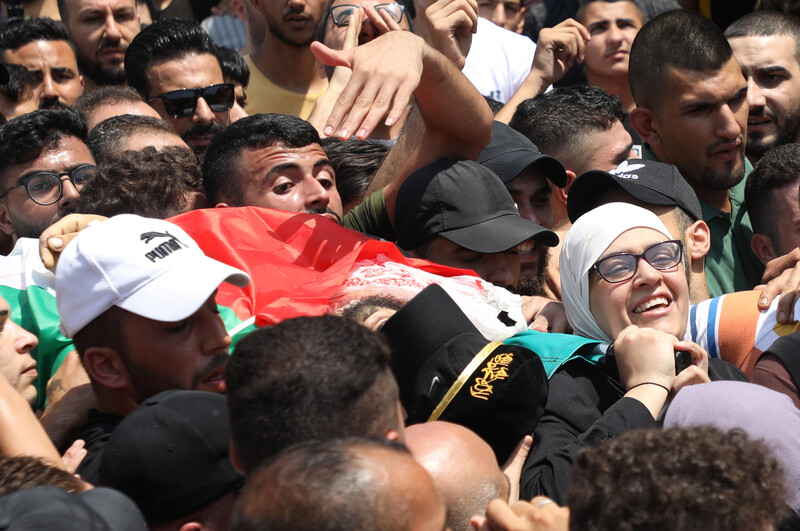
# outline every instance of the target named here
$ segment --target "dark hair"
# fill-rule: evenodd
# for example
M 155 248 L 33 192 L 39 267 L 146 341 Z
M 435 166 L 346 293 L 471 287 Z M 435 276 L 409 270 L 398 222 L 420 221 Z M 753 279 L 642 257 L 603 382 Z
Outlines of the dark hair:
M 15 50 L 32 42 L 39 41 L 64 41 L 69 44 L 70 48 L 75 52 L 74 44 L 70 41 L 69 36 L 63 26 L 59 22 L 49 18 L 28 18 L 24 19 L 11 21 L 0 34 L 0 53 L 9 50 Z
M 777 523 L 784 507 L 785 493 L 784 478 L 779 465 L 762 443 L 750 440 L 740 429 L 724 433 L 716 428 L 704 427 L 639 430 L 631 431 L 598 446 L 585 449 L 575 457 L 566 504 L 571 508 L 570 529 L 579 530 L 622 529 L 630 530 L 673 529 L 695 529 L 730 531 L 753 529 L 767 523 Z
M 582 0 L 581 4 L 574 16 L 574 19 L 584 25 L 584 20 L 583 18 L 588 5 L 597 2 L 609 3 L 628 2 L 633 5 L 640 16 L 642 22 L 644 23 L 648 20 L 646 15 L 640 6 L 633 0 Z
M 786 215 L 776 204 L 775 191 L 800 179 L 800 145 L 793 143 L 779 146 L 767 152 L 759 161 L 754 169 L 747 178 L 745 190 L 745 200 L 750 217 L 754 233 L 767 235 L 776 252 L 782 251 L 775 247 L 780 240 L 779 233 Z M 791 201 L 798 201 L 797 197 L 792 197 Z
M 724 32 L 724 36 L 729 39 L 738 37 L 759 36 L 789 36 L 794 39 L 796 50 L 795 55 L 796 61 L 800 62 L 800 19 L 794 16 L 774 11 L 758 11 L 748 14 L 733 22 Z
M 309 531 L 386 531 L 405 528 L 400 523 L 410 516 L 405 506 L 392 499 L 390 482 L 376 475 L 371 464 L 359 455 L 359 450 L 391 452 L 411 457 L 407 449 L 400 444 L 383 439 L 347 438 L 341 439 L 314 441 L 293 446 L 263 464 L 249 476 L 236 508 L 231 524 L 232 531 Z
M 681 10 L 672 10 L 655 17 L 641 28 L 631 47 L 629 65 L 629 80 L 634 98 L 638 106 L 652 108 L 661 102 L 667 74 L 672 69 L 700 72 L 717 71 L 732 58 L 733 52 L 722 32 L 713 22 L 700 14 Z
M 581 142 L 583 136 L 608 130 L 617 122 L 623 120 L 624 114 L 621 100 L 598 87 L 582 85 L 575 85 L 567 87 L 557 88 L 520 103 L 508 125 L 529 138 L 541 151 L 558 159 L 566 168 L 573 169 L 582 165 L 577 162 L 587 156 Z
M 334 170 L 336 177 L 336 187 L 341 198 L 342 204 L 354 206 L 362 202 L 366 192 L 373 178 L 383 162 L 389 150 L 384 144 L 375 142 L 352 139 L 343 141 L 331 136 L 331 138 L 322 139 L 322 146 Z
M 47 463 L 38 457 L 28 456 L 9 457 L 3 456 L 0 459 L 0 496 L 5 496 L 14 492 L 38 486 L 50 486 L 59 488 L 73 494 L 81 493 L 84 489 L 84 483 L 76 477 Z
M 97 107 L 104 105 L 111 105 L 126 102 L 136 103 L 144 101 L 143 97 L 135 90 L 129 87 L 114 85 L 106 85 L 90 91 L 85 92 L 74 101 L 72 108 L 82 113 L 87 120 Z
M 149 116 L 133 115 L 120 115 L 110 117 L 96 125 L 88 135 L 86 142 L 97 163 L 101 163 L 107 159 L 124 151 L 123 147 L 130 136 L 138 132 L 144 132 L 176 134 L 174 129 L 170 123 L 160 119 Z
M 58 110 L 39 110 L 16 117 L 0 127 L 0 176 L 10 166 L 20 165 L 33 160 L 40 156 L 44 150 L 54 149 L 63 137 L 74 137 L 82 141 L 86 140 L 87 132 L 85 123 L 81 114 L 73 110 L 67 108 Z
M 360 324 L 363 324 L 368 317 L 379 310 L 387 308 L 395 310 L 400 310 L 405 306 L 406 302 L 390 295 L 372 295 L 360 299 L 344 307 L 341 312 L 342 317 Z
M 185 212 L 190 209 L 194 195 L 203 195 L 202 181 L 199 164 L 193 152 L 188 148 L 171 146 L 158 150 L 150 145 L 139 151 L 126 151 L 113 155 L 102 163 L 83 189 L 75 208 L 78 213 L 102 215 L 108 217 L 125 213 L 135 214 L 145 217 L 163 219 Z
M 126 53 L 124 62 L 126 78 L 129 86 L 133 87 L 145 98 L 149 97 L 150 88 L 148 74 L 151 63 L 179 59 L 191 54 L 210 54 L 216 58 L 217 48 L 209 36 L 196 21 L 177 19 L 172 19 L 153 23 L 141 31 L 131 42 Z
M 35 83 L 35 75 L 23 66 L 14 64 L 4 64 L 9 74 L 9 80 L 7 83 L 0 85 L 0 92 L 10 103 L 14 104 L 19 103 L 21 98 L 27 98 L 31 93 L 31 88 Z
M 217 47 L 217 58 L 221 66 L 225 80 L 230 80 L 241 85 L 245 88 L 248 86 L 250 78 L 250 71 L 246 61 L 243 56 L 233 49 L 225 47 Z
M 390 349 L 380 336 L 355 323 L 339 317 L 325 315 L 316 317 L 303 317 L 286 320 L 276 325 L 254 331 L 238 342 L 226 371 L 227 397 L 230 414 L 233 444 L 244 469 L 250 471 L 266 459 L 293 444 L 315 439 L 329 439 L 348 436 L 383 436 L 389 429 L 398 429 L 397 400 L 397 387 L 389 368 Z
M 202 168 L 203 178 L 207 197 L 212 204 L 220 202 L 222 195 L 236 206 L 241 200 L 239 163 L 242 151 L 246 149 L 258 149 L 278 144 L 294 148 L 320 143 L 320 137 L 312 125 L 296 116 L 277 114 L 256 114 L 236 121 L 215 135 L 208 146 Z

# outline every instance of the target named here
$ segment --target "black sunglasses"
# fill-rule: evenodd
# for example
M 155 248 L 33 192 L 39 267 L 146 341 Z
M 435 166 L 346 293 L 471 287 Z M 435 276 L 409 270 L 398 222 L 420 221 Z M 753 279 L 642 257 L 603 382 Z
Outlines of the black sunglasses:
M 21 178 L 17 183 L 0 194 L 0 198 L 4 197 L 12 190 L 19 187 L 25 187 L 30 199 L 36 203 L 43 206 L 51 205 L 59 201 L 63 192 L 63 177 L 67 176 L 75 188 L 80 191 L 94 173 L 95 165 L 83 164 L 71 170 L 58 173 L 42 171 L 29 174 Z
M 189 117 L 193 115 L 196 109 L 198 98 L 202 97 L 213 112 L 226 112 L 233 106 L 235 99 L 234 85 L 230 83 L 223 83 L 200 88 L 172 90 L 145 100 L 148 104 L 158 98 L 162 99 L 166 112 L 174 119 Z

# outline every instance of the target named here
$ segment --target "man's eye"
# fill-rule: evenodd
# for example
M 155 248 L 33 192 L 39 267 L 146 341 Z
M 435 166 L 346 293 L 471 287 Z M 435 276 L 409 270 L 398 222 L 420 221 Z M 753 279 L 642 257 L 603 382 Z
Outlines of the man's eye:
M 293 185 L 291 182 L 286 182 L 276 186 L 273 188 L 273 192 L 280 195 L 288 193 L 292 189 Z
M 331 179 L 325 178 L 320 178 L 322 179 L 318 179 L 319 183 L 327 190 L 333 188 L 334 184 L 334 183 Z

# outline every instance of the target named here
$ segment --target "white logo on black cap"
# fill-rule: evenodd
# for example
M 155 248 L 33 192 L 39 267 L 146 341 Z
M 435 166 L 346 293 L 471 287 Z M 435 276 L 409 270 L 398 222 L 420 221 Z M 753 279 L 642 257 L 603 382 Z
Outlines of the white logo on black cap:
M 639 178 L 638 174 L 630 173 L 634 171 L 645 167 L 645 164 L 629 164 L 628 161 L 623 161 L 618 167 L 610 171 L 611 174 L 623 179 L 630 179 L 635 180 Z

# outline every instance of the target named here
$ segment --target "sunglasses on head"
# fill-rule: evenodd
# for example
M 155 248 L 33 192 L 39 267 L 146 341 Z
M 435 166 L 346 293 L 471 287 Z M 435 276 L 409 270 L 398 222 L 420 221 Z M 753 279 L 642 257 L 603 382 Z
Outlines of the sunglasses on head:
M 148 104 L 156 99 L 161 99 L 167 113 L 174 119 L 189 117 L 193 115 L 196 109 L 198 98 L 202 97 L 213 112 L 225 112 L 231 109 L 235 100 L 234 85 L 230 83 L 223 83 L 200 88 L 174 90 L 162 93 L 146 100 Z

